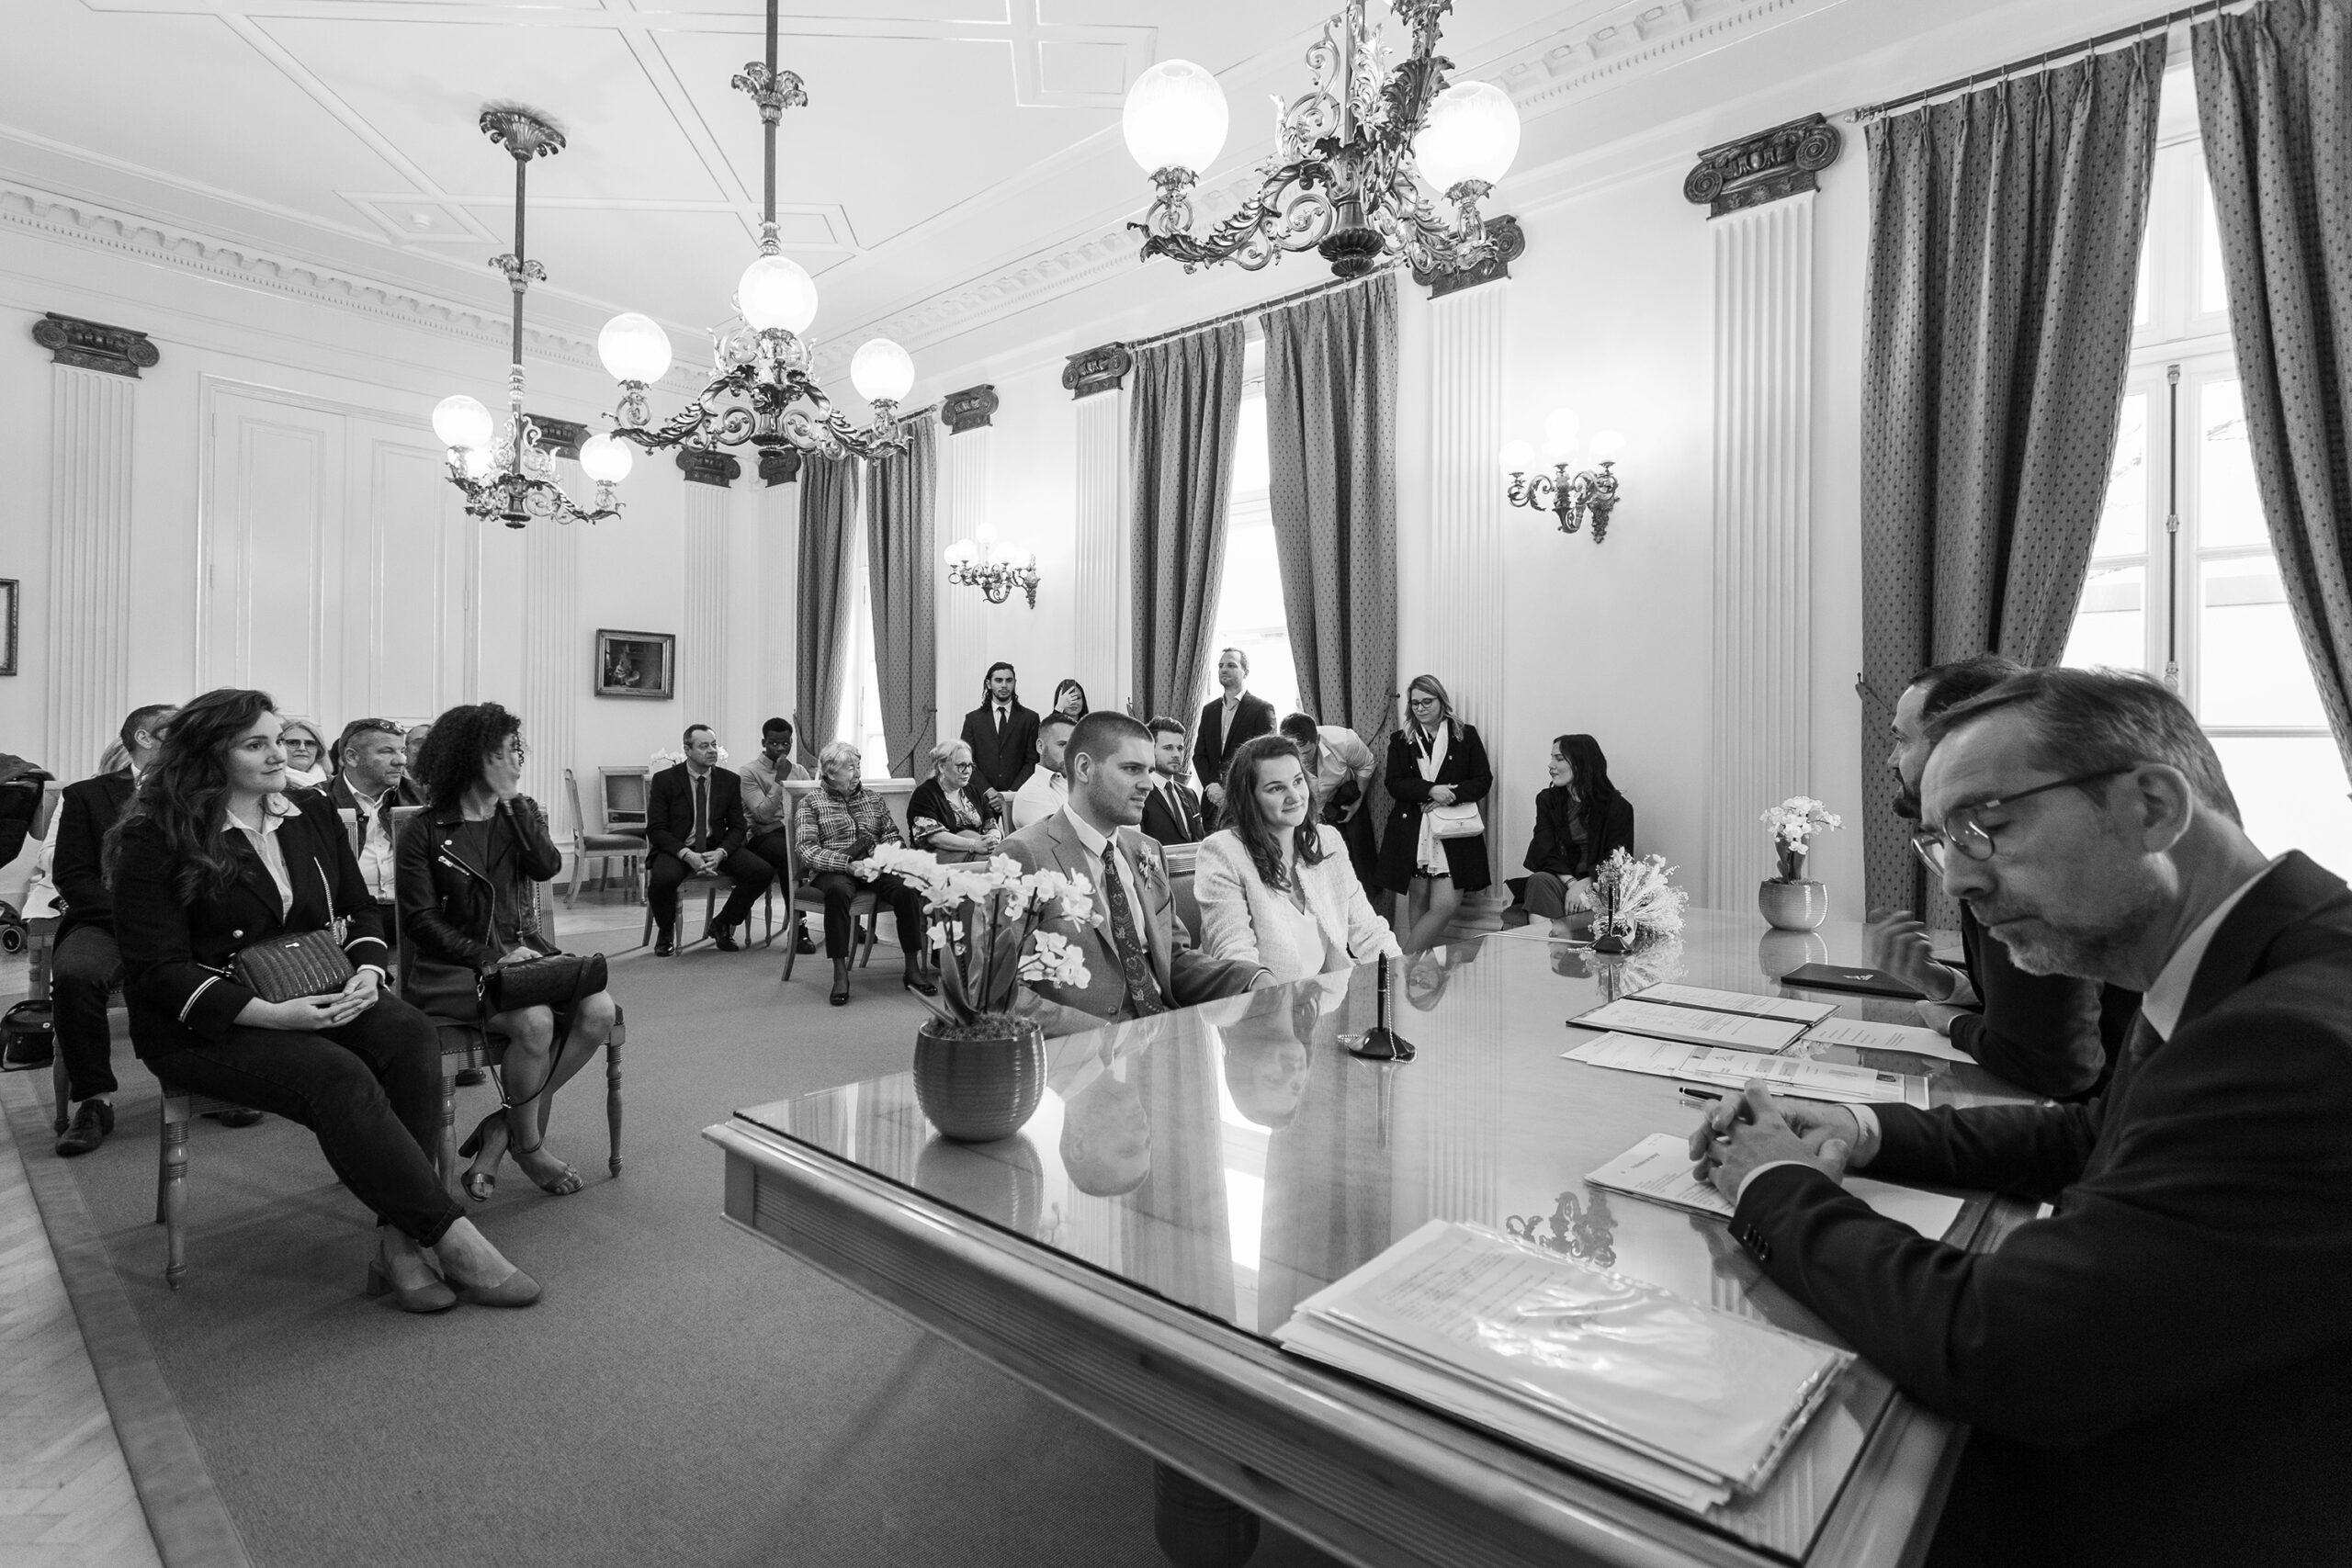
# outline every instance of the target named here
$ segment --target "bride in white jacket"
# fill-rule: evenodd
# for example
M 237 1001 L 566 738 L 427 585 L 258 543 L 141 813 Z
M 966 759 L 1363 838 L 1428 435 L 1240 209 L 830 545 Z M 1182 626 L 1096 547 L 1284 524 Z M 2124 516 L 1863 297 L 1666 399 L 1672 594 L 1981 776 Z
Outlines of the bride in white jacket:
M 1252 960 L 1269 970 L 1272 983 L 1287 983 L 1370 962 L 1381 954 L 1402 956 L 1395 934 L 1370 906 L 1338 829 L 1316 823 L 1312 792 L 1297 745 L 1279 734 L 1250 740 L 1235 753 L 1224 782 L 1227 824 L 1201 842 L 1193 884 L 1204 923 L 1203 949 L 1213 957 Z

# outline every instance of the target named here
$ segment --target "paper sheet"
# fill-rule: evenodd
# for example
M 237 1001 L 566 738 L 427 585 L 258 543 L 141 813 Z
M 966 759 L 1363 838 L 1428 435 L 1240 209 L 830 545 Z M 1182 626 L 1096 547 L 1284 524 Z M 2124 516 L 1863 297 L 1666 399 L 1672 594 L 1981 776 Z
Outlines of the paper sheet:
M 1681 1007 L 1813 1023 L 1835 1013 L 1834 1004 L 1713 989 L 1705 987 L 1668 983 L 1650 986 L 1627 998 L 1667 1003 Z
M 1687 1136 L 1660 1133 L 1647 1136 L 1626 1152 L 1588 1174 L 1587 1182 L 1684 1210 L 1729 1218 L 1735 1207 L 1713 1184 L 1693 1178 Z M 1962 1199 L 1894 1185 L 1849 1173 L 1842 1184 L 1883 1216 L 1899 1221 L 1931 1241 L 1942 1239 L 1964 1206 Z
M 1579 1027 L 1616 1031 L 1709 1046 L 1725 1046 L 1751 1052 L 1780 1052 L 1804 1032 L 1804 1021 L 1702 1010 L 1628 998 L 1599 1006 L 1569 1021 Z
M 1827 1018 L 1809 1028 L 1799 1043 L 1815 1043 L 1851 1047 L 1906 1052 L 1942 1059 L 1965 1062 L 1974 1060 L 1931 1029 L 1910 1025 L 1874 1022 L 1849 1018 Z
M 1736 1091 L 1752 1079 L 1763 1079 L 1779 1092 L 1804 1098 L 1844 1102 L 1902 1103 L 1926 1110 L 1929 1100 L 1924 1077 L 1858 1066 L 1667 1042 L 1611 1033 L 1562 1053 L 1566 1058 L 1593 1066 L 1716 1085 Z

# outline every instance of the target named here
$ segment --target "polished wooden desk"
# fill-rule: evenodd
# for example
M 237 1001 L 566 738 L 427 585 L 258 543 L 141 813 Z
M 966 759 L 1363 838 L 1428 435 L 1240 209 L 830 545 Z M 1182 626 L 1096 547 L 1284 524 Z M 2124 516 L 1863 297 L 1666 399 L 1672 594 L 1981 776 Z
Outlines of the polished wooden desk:
M 893 1307 L 1195 1479 L 1347 1560 L 1362 1563 L 1892 1564 L 1917 1557 L 1939 1506 L 1960 1433 L 1908 1404 L 1874 1369 L 1860 1364 L 1759 1495 L 1700 1517 L 1626 1493 L 1394 1395 L 1278 1351 L 1269 1337 L 1301 1300 L 1434 1216 L 1482 1223 L 1708 1303 L 1827 1340 L 1826 1328 L 1765 1279 L 1720 1223 L 1585 1187 L 1582 1175 L 1646 1134 L 1694 1124 L 1670 1082 L 1561 1060 L 1586 1033 L 1564 1021 L 1606 996 L 1667 978 L 1760 993 L 1775 989 L 1768 972 L 1815 958 L 1862 960 L 1859 925 L 1790 942 L 1749 917 L 1700 912 L 1680 942 L 1615 962 L 1524 933 L 1439 948 L 1401 966 L 1392 1023 L 1419 1048 L 1411 1065 L 1380 1066 L 1348 1057 L 1336 1037 L 1372 1021 L 1375 985 L 1368 968 L 1052 1043 L 1050 1089 L 1023 1132 L 992 1145 L 956 1145 L 931 1132 L 907 1073 L 746 1110 L 705 1134 L 726 1150 L 726 1215 L 750 1231 Z M 1939 1105 L 2023 1100 L 1973 1064 L 1833 1049 L 1822 1056 L 1926 1074 Z M 1977 1195 L 1948 1239 L 1985 1246 L 2016 1217 Z

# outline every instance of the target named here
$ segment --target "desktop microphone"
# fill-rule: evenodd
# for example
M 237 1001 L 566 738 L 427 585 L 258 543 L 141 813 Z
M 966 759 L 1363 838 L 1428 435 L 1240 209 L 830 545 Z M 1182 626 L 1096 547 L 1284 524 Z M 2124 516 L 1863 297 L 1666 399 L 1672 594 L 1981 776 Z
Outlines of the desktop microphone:
M 1389 957 L 1384 953 L 1378 959 L 1375 1000 L 1375 1023 L 1358 1044 L 1348 1048 L 1351 1055 L 1368 1060 L 1397 1062 L 1410 1062 L 1416 1055 L 1415 1046 L 1397 1034 L 1389 1025 L 1391 970 Z

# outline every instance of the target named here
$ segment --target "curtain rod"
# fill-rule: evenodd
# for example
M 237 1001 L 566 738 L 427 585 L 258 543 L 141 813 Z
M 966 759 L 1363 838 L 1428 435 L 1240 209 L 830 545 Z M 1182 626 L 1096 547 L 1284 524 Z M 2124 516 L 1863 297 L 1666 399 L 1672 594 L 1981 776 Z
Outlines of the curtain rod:
M 1127 343 L 1123 345 L 1131 352 L 1205 332 L 1228 322 L 1317 297 L 1368 284 L 1388 275 L 1403 266 L 1401 261 L 1390 261 L 1376 267 L 1374 271 L 1359 278 L 1330 280 L 1182 327 Z
M 2007 79 L 2018 73 L 2045 71 L 2054 59 L 2063 66 L 2077 55 L 2086 56 L 2111 44 L 2143 38 L 2185 21 L 2239 9 L 2251 9 L 2257 0 L 2203 0 L 2199 4 L 2170 11 L 2137 23 L 2014 62 L 1886 101 L 1858 107 L 1847 112 L 1852 123 L 1883 117 L 1942 96 L 1972 89 L 1980 84 Z

